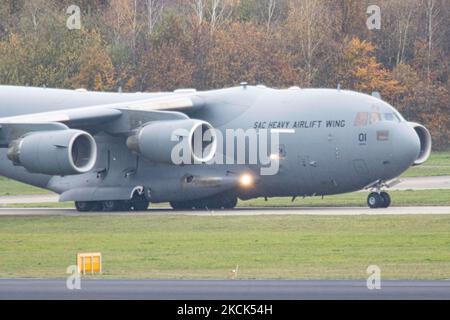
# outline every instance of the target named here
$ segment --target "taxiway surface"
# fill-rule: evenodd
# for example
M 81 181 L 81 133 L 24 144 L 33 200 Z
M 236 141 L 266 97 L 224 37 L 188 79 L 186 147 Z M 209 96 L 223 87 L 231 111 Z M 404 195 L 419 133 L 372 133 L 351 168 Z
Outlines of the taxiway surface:
M 81 290 L 68 290 L 65 279 L 2 279 L 0 283 L 0 299 L 46 299 L 84 299 L 88 300 L 103 299 L 127 299 L 140 300 L 144 299 L 159 300 L 291 300 L 329 299 L 350 300 L 371 300 L 386 299 L 390 300 L 405 299 L 425 299 L 446 300 L 450 299 L 450 281 L 381 281 L 381 289 L 369 290 L 365 281 L 313 281 L 263 280 L 149 280 L 81 280 Z

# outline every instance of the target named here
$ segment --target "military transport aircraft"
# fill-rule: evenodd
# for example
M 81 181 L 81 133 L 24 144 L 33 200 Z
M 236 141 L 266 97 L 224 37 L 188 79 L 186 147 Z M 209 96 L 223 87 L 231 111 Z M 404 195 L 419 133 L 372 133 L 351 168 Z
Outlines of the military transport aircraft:
M 0 175 L 61 194 L 60 201 L 74 201 L 78 211 L 146 210 L 150 203 L 169 202 L 174 209 L 235 208 L 238 198 L 245 200 L 254 198 L 323 196 L 367 189 L 373 191 L 366 200 L 371 208 L 387 208 L 391 202 L 389 194 L 383 190 L 395 184 L 396 178 L 411 166 L 423 164 L 431 153 L 431 135 L 424 126 L 406 121 L 396 110 L 377 95 L 368 95 L 339 89 L 303 89 L 296 87 L 280 90 L 243 83 L 238 87 L 204 92 L 188 89 L 167 93 L 105 93 L 40 88 L 0 86 Z

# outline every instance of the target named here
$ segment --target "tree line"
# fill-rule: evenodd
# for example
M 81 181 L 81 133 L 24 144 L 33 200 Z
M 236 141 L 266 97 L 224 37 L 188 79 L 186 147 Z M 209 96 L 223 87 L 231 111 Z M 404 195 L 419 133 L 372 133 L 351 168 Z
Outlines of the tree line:
M 384 99 L 395 106 L 410 120 L 424 123 L 432 132 L 435 149 L 450 148 L 450 84 L 449 80 L 450 60 L 450 0 L 142 0 L 0 0 L 0 84 L 39 86 L 110 91 L 163 91 L 181 88 L 209 89 L 233 86 L 242 81 L 282 88 L 290 86 L 344 88 L 368 93 L 379 91 Z M 366 25 L 372 14 L 366 9 L 375 4 L 380 8 L 380 28 L 372 29 Z M 78 19 L 82 28 L 68 28 L 68 19 Z M 72 5 L 76 5 L 81 12 L 67 12 Z

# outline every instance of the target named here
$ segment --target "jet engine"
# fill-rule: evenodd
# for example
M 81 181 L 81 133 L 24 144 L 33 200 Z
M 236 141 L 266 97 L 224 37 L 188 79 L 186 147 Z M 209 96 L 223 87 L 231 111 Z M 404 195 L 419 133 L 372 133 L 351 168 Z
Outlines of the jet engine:
M 160 163 L 183 164 L 202 163 L 210 161 L 214 158 L 217 148 L 217 137 L 214 128 L 208 123 L 204 121 L 192 119 L 185 120 L 159 121 L 145 125 L 141 128 L 133 135 L 128 138 L 127 145 L 129 149 L 151 161 Z
M 7 157 L 17 166 L 21 166 L 31 173 L 51 175 L 61 175 L 59 176 L 82 174 L 90 171 L 94 168 L 97 158 L 97 146 L 95 140 L 89 133 L 78 130 L 62 130 L 60 131 L 53 131 L 35 132 L 27 134 L 12 142 L 9 147 Z
M 420 151 L 419 155 L 417 159 L 414 163 L 413 165 L 416 166 L 420 165 L 426 162 L 428 159 L 431 153 L 432 145 L 432 140 L 431 135 L 427 128 L 420 124 L 416 123 L 409 123 L 418 135 L 420 142 Z

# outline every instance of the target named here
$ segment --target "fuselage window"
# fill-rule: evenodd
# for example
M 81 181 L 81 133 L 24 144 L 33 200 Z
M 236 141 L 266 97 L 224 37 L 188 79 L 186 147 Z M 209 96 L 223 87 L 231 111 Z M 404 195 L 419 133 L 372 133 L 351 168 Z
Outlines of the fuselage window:
M 369 114 L 366 112 L 360 112 L 358 113 L 357 114 L 354 122 L 354 126 L 359 127 L 366 126 L 368 123 Z

